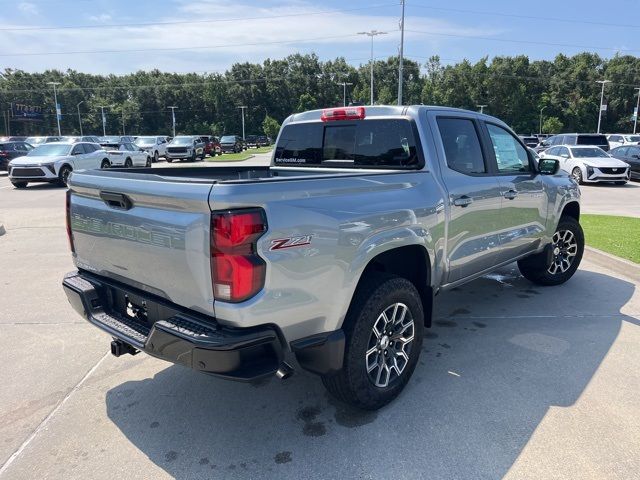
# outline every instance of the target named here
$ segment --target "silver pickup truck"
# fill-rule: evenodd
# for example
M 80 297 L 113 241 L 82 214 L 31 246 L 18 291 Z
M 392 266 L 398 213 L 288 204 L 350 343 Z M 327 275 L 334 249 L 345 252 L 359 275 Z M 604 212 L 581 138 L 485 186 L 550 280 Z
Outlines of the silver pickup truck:
M 398 395 L 412 375 L 420 354 L 424 329 L 431 325 L 434 296 L 516 260 L 524 277 L 543 286 L 565 283 L 578 268 L 584 249 L 578 185 L 559 169 L 557 160 L 535 161 L 517 136 L 499 119 L 468 111 L 439 107 L 393 107 L 378 106 L 327 109 L 290 115 L 281 128 L 270 167 L 204 167 L 77 171 L 71 176 L 67 198 L 68 236 L 77 270 L 64 277 L 63 285 L 70 302 L 83 317 L 112 336 L 111 349 L 115 356 L 139 351 L 213 375 L 247 381 L 275 374 L 282 378 L 292 374 L 292 364 L 320 375 L 327 389 L 338 398 L 362 409 L 378 409 Z

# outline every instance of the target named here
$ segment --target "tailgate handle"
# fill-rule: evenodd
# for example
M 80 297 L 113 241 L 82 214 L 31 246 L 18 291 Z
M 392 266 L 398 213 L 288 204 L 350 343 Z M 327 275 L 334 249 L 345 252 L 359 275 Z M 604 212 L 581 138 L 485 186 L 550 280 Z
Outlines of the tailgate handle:
M 130 199 L 126 195 L 119 193 L 100 191 L 100 198 L 109 206 L 113 208 L 128 210 L 132 207 L 132 203 Z

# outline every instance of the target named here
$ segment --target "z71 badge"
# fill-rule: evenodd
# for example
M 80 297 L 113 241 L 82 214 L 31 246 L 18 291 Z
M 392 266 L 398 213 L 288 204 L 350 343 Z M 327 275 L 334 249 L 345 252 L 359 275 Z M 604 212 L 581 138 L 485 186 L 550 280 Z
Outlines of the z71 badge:
M 305 236 L 300 236 L 281 239 L 272 240 L 271 243 L 270 251 L 272 251 L 290 248 L 303 246 L 311 244 L 312 235 L 307 235 Z

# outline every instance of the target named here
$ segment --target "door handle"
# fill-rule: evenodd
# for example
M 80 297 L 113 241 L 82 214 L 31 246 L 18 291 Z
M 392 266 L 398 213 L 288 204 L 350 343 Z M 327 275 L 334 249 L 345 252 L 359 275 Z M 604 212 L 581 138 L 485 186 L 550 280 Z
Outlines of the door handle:
M 115 193 L 111 192 L 101 191 L 99 195 L 102 200 L 109 206 L 117 209 L 128 210 L 132 208 L 132 203 L 130 199 L 126 195 L 119 193 Z
M 474 200 L 472 198 L 465 195 L 454 199 L 453 203 L 455 206 L 459 206 L 464 208 L 471 204 Z
M 508 191 L 503 193 L 503 197 L 507 199 L 511 200 L 515 199 L 518 195 L 518 192 L 514 190 L 510 190 Z

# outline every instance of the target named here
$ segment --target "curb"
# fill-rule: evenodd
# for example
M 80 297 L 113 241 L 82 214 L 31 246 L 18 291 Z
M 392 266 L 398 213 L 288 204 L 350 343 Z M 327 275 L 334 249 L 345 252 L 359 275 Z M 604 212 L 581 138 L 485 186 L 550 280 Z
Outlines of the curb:
M 585 246 L 585 256 L 587 260 L 597 265 L 608 269 L 620 274 L 628 277 L 636 282 L 640 283 L 640 265 L 635 263 L 589 246 Z

